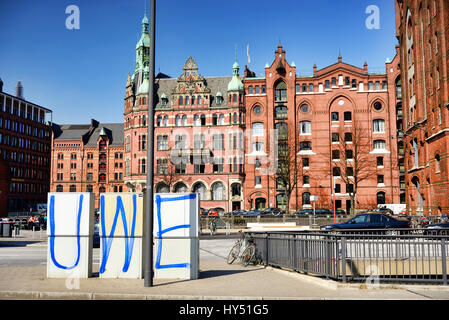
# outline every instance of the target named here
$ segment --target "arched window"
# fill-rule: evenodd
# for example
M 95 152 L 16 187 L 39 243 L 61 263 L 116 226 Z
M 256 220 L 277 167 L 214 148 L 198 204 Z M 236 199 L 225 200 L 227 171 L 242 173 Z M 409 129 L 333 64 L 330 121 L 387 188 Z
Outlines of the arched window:
M 386 145 L 385 140 L 375 140 L 373 146 L 375 150 L 384 150 L 386 149 Z
M 304 192 L 302 195 L 302 205 L 310 205 L 310 193 L 308 192 Z
M 287 107 L 285 106 L 279 106 L 275 108 L 275 118 L 278 119 L 287 119 Z
M 157 126 L 162 126 L 162 116 L 158 116 L 157 119 Z
M 212 117 L 212 125 L 218 125 L 218 116 L 217 114 L 213 114 Z
M 376 133 L 384 133 L 385 131 L 385 121 L 382 119 L 377 119 L 373 120 L 373 132 Z
M 180 126 L 181 124 L 181 117 L 178 115 L 176 115 L 175 120 L 176 126 Z
M 69 191 L 72 192 L 76 192 L 76 185 L 70 185 Z
M 164 124 L 164 126 L 168 126 L 168 120 L 169 120 L 168 116 L 164 116 L 163 126 Z
M 99 189 L 99 193 L 105 193 L 106 192 L 106 188 L 103 186 L 102 185 Z
M 86 188 L 86 192 L 93 192 L 93 186 L 91 185 L 87 185 Z
M 200 96 L 198 96 L 197 100 L 197 104 L 200 105 L 202 104 L 202 97 Z
M 264 125 L 263 123 L 255 122 L 257 123 L 253 123 L 252 128 L 252 135 L 255 136 L 264 136 Z
M 233 98 L 232 102 L 237 102 L 237 94 L 233 94 Z
M 183 98 L 181 95 L 179 98 L 179 105 L 183 105 Z
M 182 125 L 185 126 L 187 125 L 187 117 L 188 116 L 184 115 L 182 117 Z
M 439 154 L 436 154 L 435 157 L 436 168 L 435 172 L 438 173 L 440 173 L 441 165 L 440 161 L 440 157 Z
M 378 192 L 377 195 L 377 203 L 378 205 L 383 204 L 387 203 L 386 202 L 385 196 L 385 192 Z
M 57 185 L 56 188 L 56 192 L 63 192 L 63 186 L 61 185 Z
M 196 126 L 200 126 L 201 124 L 200 118 L 199 115 L 194 115 L 194 125 Z
M 183 193 L 188 192 L 187 186 L 182 182 L 177 182 L 179 183 L 175 184 L 174 188 L 174 192 L 177 193 Z
M 260 88 L 261 87 L 257 86 L 255 88 L 255 94 L 260 94 Z
M 248 94 L 251 94 L 249 95 L 253 94 L 253 88 L 254 87 L 250 86 L 248 88 Z
M 233 115 L 233 123 L 237 123 L 238 121 L 238 115 L 239 114 L 235 113 Z
M 156 193 L 169 193 L 170 191 L 168 185 L 164 183 L 159 183 L 156 188 Z
M 189 96 L 186 96 L 185 99 L 185 105 L 189 105 Z
M 219 115 L 219 120 L 218 124 L 220 125 L 224 125 L 224 115 L 222 114 Z
M 211 196 L 212 194 L 212 200 L 216 200 L 216 201 L 220 200 L 224 200 L 226 199 L 225 194 L 225 188 L 222 182 L 215 182 L 212 186 L 212 191 Z
M 286 84 L 282 81 L 281 81 L 276 85 L 275 90 L 275 102 L 286 102 L 287 100 L 287 88 Z
M 304 135 L 308 135 L 311 134 L 311 122 L 309 121 L 301 121 L 299 124 L 300 130 L 300 134 Z
M 288 138 L 288 127 L 287 123 L 283 122 L 279 122 L 275 124 L 275 128 L 277 131 L 278 136 L 278 140 L 287 140 Z
M 191 103 L 193 105 L 195 105 L 195 96 L 192 96 L 191 100 L 192 98 Z
M 302 92 L 305 93 L 307 92 L 307 84 L 303 84 L 302 87 Z
M 202 200 L 206 200 L 207 198 L 207 190 L 205 186 L 202 182 L 197 182 L 193 187 L 193 192 L 198 194 L 201 201 Z

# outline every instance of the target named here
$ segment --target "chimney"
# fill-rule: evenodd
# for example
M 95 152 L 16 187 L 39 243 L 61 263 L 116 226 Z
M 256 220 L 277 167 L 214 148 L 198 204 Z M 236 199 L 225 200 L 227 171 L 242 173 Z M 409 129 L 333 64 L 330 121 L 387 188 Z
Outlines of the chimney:
M 15 91 L 15 95 L 17 98 L 24 99 L 23 96 L 23 87 L 20 80 L 19 80 L 16 87 Z

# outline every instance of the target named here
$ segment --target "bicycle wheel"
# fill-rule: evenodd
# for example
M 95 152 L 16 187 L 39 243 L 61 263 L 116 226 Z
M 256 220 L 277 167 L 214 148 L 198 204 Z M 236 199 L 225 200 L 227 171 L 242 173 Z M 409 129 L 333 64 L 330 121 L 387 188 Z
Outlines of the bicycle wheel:
M 256 249 L 254 244 L 251 244 L 244 250 L 240 258 L 240 261 L 241 265 L 246 267 L 247 266 L 252 262 L 255 256 L 255 253 Z
M 228 264 L 232 264 L 238 256 L 239 255 L 240 247 L 240 242 L 237 242 L 232 248 L 229 253 L 227 258 L 227 262 Z

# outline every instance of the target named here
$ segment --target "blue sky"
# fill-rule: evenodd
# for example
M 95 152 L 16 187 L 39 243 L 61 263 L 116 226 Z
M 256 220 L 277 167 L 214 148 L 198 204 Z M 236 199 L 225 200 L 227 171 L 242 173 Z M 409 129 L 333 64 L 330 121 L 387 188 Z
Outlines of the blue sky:
M 251 69 L 258 74 L 263 73 L 265 63 L 271 63 L 274 58 L 274 52 L 280 40 L 286 52 L 287 61 L 295 61 L 298 73 L 310 74 L 315 63 L 320 69 L 336 62 L 340 50 L 345 62 L 362 67 L 366 60 L 371 72 L 385 71 L 385 58 L 394 58 L 396 41 L 395 37 L 394 0 L 282 0 L 278 1 L 256 0 L 157 0 L 156 35 L 156 70 L 177 78 L 181 73 L 185 60 L 190 56 L 194 57 L 203 76 L 228 76 L 232 74 L 232 66 L 237 45 L 237 58 L 242 71 L 247 62 L 246 45 L 250 44 Z M 0 0 L 0 76 L 4 83 L 4 91 L 13 94 L 18 80 L 23 82 L 25 99 L 53 110 L 53 121 L 59 123 L 89 123 L 91 118 L 104 122 L 123 122 L 123 102 L 127 74 L 133 70 L 135 58 L 135 46 L 140 36 L 145 0 L 48 0 L 44 1 L 26 0 Z M 77 5 L 80 10 L 80 30 L 68 30 L 64 24 L 68 16 L 65 12 L 68 5 Z M 365 22 L 369 15 L 364 12 L 369 5 L 376 5 L 380 11 L 380 29 L 366 29 Z

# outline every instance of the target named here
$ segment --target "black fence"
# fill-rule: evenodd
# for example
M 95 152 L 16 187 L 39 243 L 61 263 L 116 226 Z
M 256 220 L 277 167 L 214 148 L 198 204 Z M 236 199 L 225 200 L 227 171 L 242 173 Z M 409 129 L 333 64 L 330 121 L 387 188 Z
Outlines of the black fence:
M 356 282 L 377 283 L 384 282 L 407 283 L 430 283 L 447 285 L 448 255 L 449 230 L 440 230 L 438 235 L 431 234 L 422 229 L 393 230 L 386 234 L 377 230 L 352 230 L 348 232 L 263 232 L 248 232 L 246 236 L 253 238 L 256 244 L 256 257 L 261 264 L 288 269 L 344 282 Z

